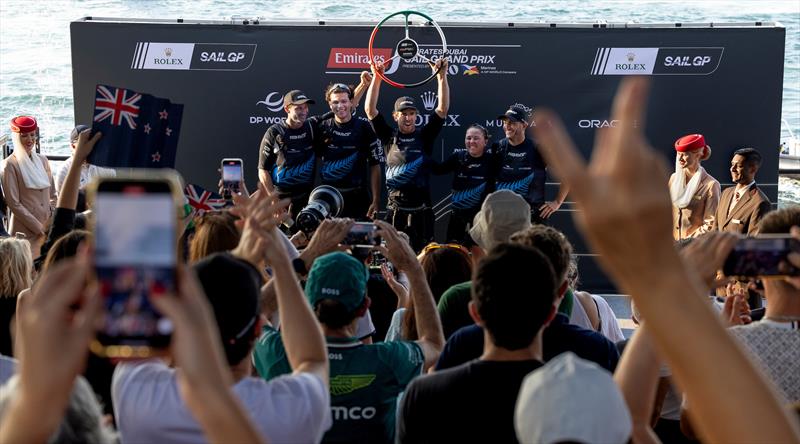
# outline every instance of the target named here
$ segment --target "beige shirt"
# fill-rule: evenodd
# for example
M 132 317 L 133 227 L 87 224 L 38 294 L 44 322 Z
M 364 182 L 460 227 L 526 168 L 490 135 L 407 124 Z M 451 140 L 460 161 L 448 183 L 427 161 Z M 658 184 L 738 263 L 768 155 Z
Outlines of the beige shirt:
M 713 230 L 716 215 L 720 200 L 721 188 L 719 182 L 703 170 L 698 188 L 687 207 L 682 209 L 673 206 L 673 238 L 677 240 L 695 237 L 703 233 Z M 671 185 L 676 173 L 670 175 L 669 184 Z
M 46 156 L 36 153 L 32 155 L 41 158 L 33 160 L 43 162 L 50 181 L 50 186 L 42 189 L 30 189 L 26 187 L 17 159 L 12 155 L 2 162 L 2 185 L 6 201 L 10 211 L 9 233 L 13 235 L 18 232 L 24 233 L 26 237 L 31 243 L 34 257 L 38 256 L 39 248 L 46 232 L 56 197 L 52 174 Z

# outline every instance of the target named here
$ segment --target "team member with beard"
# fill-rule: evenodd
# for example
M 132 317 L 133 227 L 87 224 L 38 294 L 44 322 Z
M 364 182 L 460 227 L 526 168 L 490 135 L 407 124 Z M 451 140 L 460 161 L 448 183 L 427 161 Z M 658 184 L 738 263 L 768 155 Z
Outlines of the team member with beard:
M 357 102 L 354 98 L 354 91 L 345 84 L 337 83 L 329 86 L 324 95 L 334 115 L 319 122 L 320 134 L 319 148 L 322 158 L 321 178 L 323 184 L 334 186 L 341 194 L 344 200 L 344 206 L 339 216 L 356 219 L 373 218 L 380 207 L 382 172 L 382 166 L 385 162 L 382 146 L 370 124 L 360 118 L 354 118 L 353 110 Z M 364 163 L 369 164 L 369 191 L 366 187 L 368 181 Z M 362 73 L 362 84 L 369 75 Z
M 563 203 L 569 190 L 567 185 L 562 181 L 555 201 L 545 201 L 545 190 L 547 170 L 547 166 L 533 140 L 525 135 L 531 119 L 529 109 L 519 104 L 514 104 L 504 114 L 498 117 L 503 123 L 504 132 L 506 137 L 498 142 L 496 149 L 499 165 L 498 164 L 496 190 L 508 189 L 523 196 L 531 208 L 531 223 L 542 223 L 558 210 Z
M 437 75 L 438 91 L 438 105 L 427 123 L 419 130 L 416 125 L 418 111 L 413 98 L 406 96 L 397 98 L 392 116 L 397 124 L 397 128 L 392 128 L 376 108 L 382 81 L 380 75 L 386 66 L 372 64 L 371 69 L 373 73 L 372 80 L 366 96 L 365 112 L 382 144 L 386 147 L 386 184 L 388 193 L 387 220 L 396 228 L 408 234 L 415 251 L 419 251 L 433 239 L 434 217 L 431 206 L 430 187 L 429 183 L 431 158 L 435 140 L 443 127 L 449 107 L 449 87 L 447 79 L 448 59 L 441 59 L 431 66 Z
M 703 134 L 691 134 L 680 138 L 675 143 L 676 157 L 675 172 L 671 175 L 668 183 L 672 201 L 673 225 L 673 236 L 675 240 L 679 240 L 696 237 L 706 232 L 713 230 L 715 225 L 715 216 L 720 199 L 720 183 L 706 172 L 700 162 L 711 157 L 711 149 L 706 143 Z
M 259 179 L 270 192 L 277 190 L 281 198 L 291 198 L 289 210 L 292 221 L 308 201 L 309 192 L 313 189 L 315 177 L 316 155 L 314 142 L 319 133 L 317 117 L 309 118 L 309 104 L 316 103 L 299 90 L 291 90 L 284 97 L 284 109 L 287 114 L 286 120 L 272 125 L 266 131 L 261 142 L 259 152 Z
M 442 163 L 434 163 L 431 170 L 435 174 L 443 174 L 454 172 L 452 187 L 451 211 L 447 231 L 447 240 L 467 246 L 472 246 L 476 244 L 469 235 L 468 231 L 486 196 L 494 190 L 494 165 L 496 161 L 492 152 L 486 150 L 489 139 L 488 130 L 479 124 L 473 124 L 468 127 L 465 137 L 465 149 L 455 151 Z

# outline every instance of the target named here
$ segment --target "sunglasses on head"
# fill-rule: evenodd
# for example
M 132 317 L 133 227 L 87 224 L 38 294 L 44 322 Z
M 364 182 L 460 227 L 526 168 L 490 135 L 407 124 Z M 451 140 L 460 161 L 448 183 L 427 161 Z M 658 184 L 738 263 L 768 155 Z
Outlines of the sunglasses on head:
M 465 247 L 459 244 L 452 243 L 442 244 L 433 242 L 424 247 L 423 254 L 427 253 L 433 250 L 443 248 L 455 249 L 468 256 L 471 256 L 471 252 Z
M 336 83 L 331 86 L 328 91 L 328 94 L 335 92 L 346 92 L 351 93 L 351 90 L 349 86 L 345 84 L 341 83 Z

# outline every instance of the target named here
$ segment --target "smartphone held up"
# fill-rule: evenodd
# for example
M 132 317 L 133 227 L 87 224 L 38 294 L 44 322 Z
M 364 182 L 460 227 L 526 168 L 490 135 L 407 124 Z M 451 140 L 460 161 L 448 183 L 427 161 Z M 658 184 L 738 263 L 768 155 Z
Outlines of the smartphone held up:
M 105 307 L 105 316 L 102 327 L 92 345 L 92 350 L 99 355 L 117 358 L 140 358 L 161 354 L 169 345 L 173 328 L 170 320 L 162 316 L 152 304 L 152 299 L 175 291 L 176 285 L 178 222 L 182 201 L 177 173 L 172 172 L 134 173 L 128 177 L 104 178 L 94 183 L 88 193 L 93 202 L 94 224 L 94 266 L 99 289 Z
M 237 194 L 241 192 L 240 185 L 243 179 L 243 163 L 242 159 L 236 158 L 224 158 L 221 163 L 221 170 L 223 187 L 225 195 Z
M 764 235 L 740 239 L 725 261 L 722 272 L 727 276 L 738 277 L 763 277 L 761 278 L 792 276 L 800 276 L 800 269 L 791 265 L 787 258 L 790 252 L 800 253 L 800 241 L 787 235 Z

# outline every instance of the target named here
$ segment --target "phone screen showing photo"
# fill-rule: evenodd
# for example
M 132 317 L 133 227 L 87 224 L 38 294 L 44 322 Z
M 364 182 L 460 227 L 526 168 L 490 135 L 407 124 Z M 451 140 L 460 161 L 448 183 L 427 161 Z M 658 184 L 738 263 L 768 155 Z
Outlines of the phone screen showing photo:
M 177 255 L 176 248 L 176 216 L 175 205 L 167 184 L 158 182 L 122 183 L 108 182 L 108 189 L 99 188 L 93 209 L 95 216 L 95 264 L 99 288 L 105 304 L 105 322 L 97 338 L 102 345 L 121 345 L 163 348 L 168 345 L 173 328 L 171 322 L 160 314 L 151 303 L 152 299 L 174 291 Z
M 222 177 L 225 187 L 234 191 L 238 192 L 239 184 L 242 180 L 242 164 L 236 161 L 224 161 L 222 167 Z

